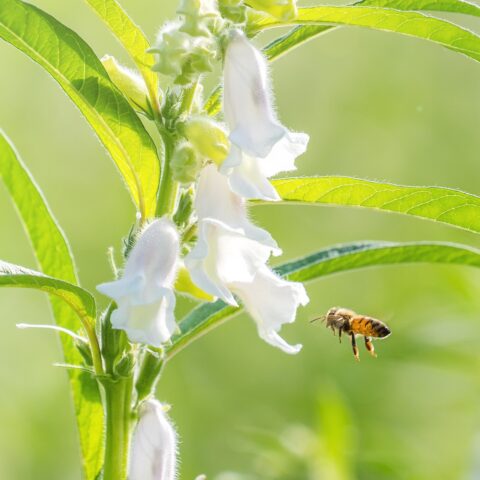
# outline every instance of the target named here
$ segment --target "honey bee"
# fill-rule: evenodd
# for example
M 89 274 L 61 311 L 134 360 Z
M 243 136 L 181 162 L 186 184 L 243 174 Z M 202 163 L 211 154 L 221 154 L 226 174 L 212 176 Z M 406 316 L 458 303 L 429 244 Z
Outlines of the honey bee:
M 374 347 L 372 342 L 372 338 L 386 338 L 392 333 L 387 325 L 379 320 L 368 316 L 360 315 L 353 311 L 348 309 L 338 307 L 334 307 L 329 310 L 326 315 L 314 319 L 311 321 L 321 320 L 326 322 L 326 327 L 331 328 L 334 334 L 338 330 L 339 342 L 343 333 L 350 335 L 354 357 L 359 362 L 359 351 L 356 342 L 356 335 L 360 335 L 364 337 L 365 344 L 366 348 L 372 356 L 376 357 Z

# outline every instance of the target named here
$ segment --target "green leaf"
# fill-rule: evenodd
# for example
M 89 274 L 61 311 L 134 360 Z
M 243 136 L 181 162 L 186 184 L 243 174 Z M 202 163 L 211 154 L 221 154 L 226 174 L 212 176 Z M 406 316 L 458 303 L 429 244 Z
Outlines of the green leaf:
M 338 7 L 334 6 L 320 6 L 299 9 L 297 17 L 291 24 L 304 24 L 308 25 L 325 24 L 360 26 L 385 31 L 399 33 L 431 41 L 452 50 L 463 54 L 478 61 L 480 60 L 480 38 L 472 32 L 447 21 L 425 15 L 421 13 L 408 11 L 401 11 L 388 8 L 357 6 Z M 268 28 L 287 25 L 273 18 L 265 17 L 252 26 L 252 32 L 260 31 Z
M 480 7 L 467 1 L 459 0 L 363 0 L 354 4 L 360 6 L 385 7 L 399 10 L 443 12 L 465 14 L 475 16 L 480 16 Z
M 453 243 L 433 242 L 397 243 L 389 242 L 357 242 L 352 244 L 337 245 L 285 264 L 275 269 L 282 277 L 292 281 L 305 282 L 314 280 L 332 274 L 369 267 L 398 264 L 427 263 L 447 264 L 480 267 L 480 250 Z M 172 339 L 172 345 L 167 351 L 167 358 L 171 358 L 186 346 L 243 310 L 228 305 L 218 299 L 215 303 L 205 303 L 194 309 L 179 323 L 180 333 Z
M 49 72 L 78 107 L 92 127 L 112 157 L 120 171 L 143 218 L 155 215 L 156 195 L 159 179 L 159 161 L 154 143 L 129 103 L 111 82 L 105 70 L 93 51 L 77 34 L 46 13 L 34 6 L 18 0 L 2 0 L 0 10 L 0 37 L 22 51 Z
M 399 10 L 422 11 L 436 11 L 454 13 L 461 13 L 476 16 L 480 16 L 480 7 L 471 3 L 459 0 L 437 0 L 433 1 L 425 0 L 363 0 L 353 5 L 360 6 L 374 6 L 390 8 Z M 322 34 L 337 28 L 337 27 L 322 25 L 302 25 L 294 28 L 289 32 L 271 42 L 265 49 L 265 53 L 270 60 L 276 59 L 293 49 L 314 38 Z
M 134 23 L 125 11 L 116 0 L 85 0 L 108 26 L 112 32 L 120 42 L 136 64 L 144 79 L 151 97 L 157 99 L 159 87 L 158 76 L 151 69 L 154 63 L 153 55 L 146 52 L 150 47 L 149 41 L 139 26 Z
M 43 196 L 17 153 L 0 130 L 0 175 L 19 213 L 41 269 L 45 274 L 73 284 L 78 283 L 72 254 L 63 233 L 58 226 Z M 83 460 L 83 469 L 86 480 L 94 480 L 101 467 L 103 446 L 103 413 L 97 383 L 92 377 L 81 372 L 69 370 L 69 377 L 74 403 Z M 80 322 L 73 309 L 58 297 L 50 297 L 56 324 L 73 331 L 79 330 Z M 65 362 L 71 364 L 80 364 L 83 359 L 69 336 L 62 335 L 61 342 Z
M 277 179 L 272 182 L 284 203 L 298 203 L 351 206 L 376 209 L 416 216 L 444 223 L 480 234 L 480 197 L 453 189 L 438 187 L 423 187 L 403 186 L 346 177 L 306 177 Z M 273 205 L 278 203 L 264 202 Z
M 94 325 L 96 316 L 96 306 L 94 298 L 89 292 L 78 286 L 60 279 L 48 276 L 42 273 L 16 265 L 0 261 L 0 287 L 11 287 L 36 289 L 58 297 L 65 301 L 74 311 L 79 317 L 84 319 Z

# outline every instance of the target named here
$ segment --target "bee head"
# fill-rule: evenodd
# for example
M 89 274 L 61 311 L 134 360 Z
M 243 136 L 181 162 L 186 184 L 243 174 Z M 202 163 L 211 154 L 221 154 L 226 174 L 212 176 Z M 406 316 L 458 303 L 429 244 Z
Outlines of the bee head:
M 326 316 L 327 318 L 331 316 L 335 316 L 338 310 L 338 307 L 334 307 L 330 309 L 329 309 Z

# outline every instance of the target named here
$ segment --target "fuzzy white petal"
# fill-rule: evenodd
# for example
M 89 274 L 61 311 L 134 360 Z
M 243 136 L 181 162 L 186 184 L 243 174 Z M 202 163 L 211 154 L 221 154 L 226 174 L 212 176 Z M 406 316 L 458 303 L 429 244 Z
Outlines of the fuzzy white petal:
M 128 257 L 122 278 L 116 281 L 102 284 L 96 287 L 99 291 L 116 301 L 118 307 L 112 315 L 111 320 L 114 328 L 125 330 L 131 341 L 149 344 L 158 347 L 170 339 L 176 328 L 174 316 L 175 298 L 173 291 L 173 285 L 178 267 L 179 251 L 179 237 L 175 227 L 170 220 L 163 218 L 153 222 L 143 231 Z
M 142 405 L 139 420 L 135 428 L 132 440 L 129 469 L 129 480 L 172 480 L 176 479 L 177 457 L 177 436 L 174 428 L 167 416 L 161 403 L 156 400 L 149 400 Z
M 278 122 L 273 108 L 266 60 L 263 56 L 240 31 L 234 31 L 226 50 L 224 66 L 224 114 L 231 131 L 230 140 L 248 154 L 255 157 L 266 157 L 273 147 L 286 133 L 286 129 Z
M 199 224 L 199 239 L 195 247 L 185 259 L 185 263 L 190 272 L 193 281 L 203 290 L 219 298 L 232 305 L 237 305 L 229 287 L 232 282 L 251 282 L 259 269 L 266 263 L 272 252 L 272 247 L 261 243 L 245 236 L 241 229 L 234 229 L 225 224 L 214 219 L 202 219 Z
M 270 344 L 290 354 L 295 354 L 300 351 L 301 345 L 290 345 L 282 338 L 278 334 L 283 324 L 294 322 L 298 305 L 307 305 L 309 299 L 304 287 L 301 283 L 287 281 L 279 277 L 266 266 L 259 269 L 252 282 L 236 282 L 231 285 L 232 290 L 244 303 L 245 307 L 256 323 L 260 337 Z
M 216 220 L 228 226 L 241 232 L 250 239 L 255 240 L 265 245 L 272 247 L 272 254 L 277 256 L 282 253 L 276 242 L 267 231 L 256 226 L 248 220 L 245 202 L 240 196 L 232 192 L 227 178 L 219 172 L 214 165 L 207 165 L 202 171 L 199 178 L 195 203 L 197 215 L 200 221 L 207 218 Z
M 295 162 L 296 158 L 305 152 L 309 140 L 308 135 L 301 133 L 293 133 L 279 123 L 272 105 L 270 90 L 270 82 L 265 60 L 262 55 L 241 32 L 234 32 L 226 51 L 224 74 L 224 112 L 226 121 L 231 131 L 230 138 L 232 145 L 229 155 L 221 167 L 221 172 L 228 176 L 232 191 L 244 198 L 274 201 L 279 200 L 278 194 L 267 179 L 283 171 L 291 171 L 296 169 Z

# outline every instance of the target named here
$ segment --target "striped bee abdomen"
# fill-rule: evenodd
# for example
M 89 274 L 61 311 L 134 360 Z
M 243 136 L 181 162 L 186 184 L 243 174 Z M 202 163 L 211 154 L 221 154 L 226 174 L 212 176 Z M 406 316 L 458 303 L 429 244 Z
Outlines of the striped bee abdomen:
M 359 334 L 364 336 L 369 337 L 383 338 L 388 336 L 391 332 L 389 328 L 382 322 L 376 319 L 369 317 L 359 315 L 352 318 L 350 322 L 351 331 L 356 334 Z

